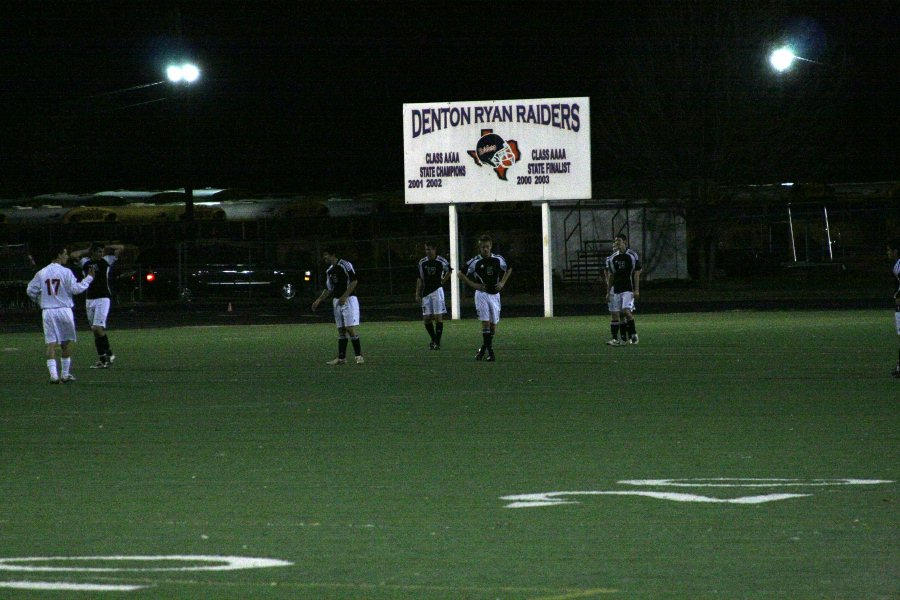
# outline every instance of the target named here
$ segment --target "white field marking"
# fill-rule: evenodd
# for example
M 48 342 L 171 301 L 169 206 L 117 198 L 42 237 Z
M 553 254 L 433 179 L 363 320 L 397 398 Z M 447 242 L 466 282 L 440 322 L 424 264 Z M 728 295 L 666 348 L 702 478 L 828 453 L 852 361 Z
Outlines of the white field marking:
M 6 582 L 0 581 L 0 588 L 32 590 L 63 591 L 133 591 L 145 588 L 148 586 L 134 585 L 85 584 L 57 582 L 10 581 Z
M 161 556 L 97 556 L 0 558 L 0 571 L 39 572 L 153 572 L 176 571 L 222 571 L 289 566 L 294 563 L 275 559 L 229 556 L 183 555 L 163 555 Z M 59 566 L 40 566 L 29 564 L 22 565 L 13 563 L 62 562 L 89 562 L 91 561 L 166 562 L 174 561 L 210 563 L 214 564 L 178 567 L 95 567 Z
M 561 496 L 596 495 L 638 496 L 680 502 L 742 504 L 758 504 L 775 501 L 809 496 L 812 494 L 771 494 L 730 498 L 717 498 L 690 494 L 670 492 L 638 491 L 564 491 L 560 492 L 550 492 L 504 496 L 499 499 L 513 501 L 504 507 L 509 508 L 519 508 L 562 505 L 563 504 L 578 504 L 578 501 L 560 499 Z
M 767 478 L 699 478 L 697 479 L 659 479 L 637 480 L 619 480 L 619 484 L 639 486 L 668 487 L 787 487 L 803 486 L 808 487 L 863 485 L 869 485 L 893 483 L 893 480 L 845 479 L 807 479 Z
M 20 348 L 14 347 L 4 347 L 3 350 L 5 352 L 16 352 L 20 350 Z

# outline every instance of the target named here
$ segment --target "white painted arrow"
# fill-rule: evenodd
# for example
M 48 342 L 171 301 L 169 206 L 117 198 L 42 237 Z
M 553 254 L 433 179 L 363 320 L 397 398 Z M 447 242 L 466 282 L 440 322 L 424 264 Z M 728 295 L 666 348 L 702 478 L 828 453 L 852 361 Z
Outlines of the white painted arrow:
M 747 496 L 732 498 L 719 498 L 683 493 L 647 491 L 560 491 L 504 496 L 499 499 L 503 500 L 512 501 L 506 508 L 518 508 L 548 506 L 579 503 L 573 500 L 566 500 L 560 497 L 570 496 L 591 495 L 641 496 L 678 502 L 741 504 L 756 504 L 809 496 L 812 494 L 794 494 L 784 493 Z

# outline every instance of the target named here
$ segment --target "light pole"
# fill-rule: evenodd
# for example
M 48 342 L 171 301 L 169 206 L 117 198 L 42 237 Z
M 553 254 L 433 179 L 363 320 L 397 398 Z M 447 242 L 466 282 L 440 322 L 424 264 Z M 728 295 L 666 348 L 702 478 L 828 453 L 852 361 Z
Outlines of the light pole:
M 179 99 L 179 120 L 181 125 L 180 129 L 184 135 L 183 148 L 184 153 L 183 157 L 185 204 L 185 237 L 189 244 L 194 241 L 195 233 L 194 212 L 192 178 L 192 148 L 190 102 L 189 87 L 200 78 L 200 69 L 192 63 L 186 63 L 169 65 L 166 70 L 166 76 L 176 87 L 176 92 Z
M 824 65 L 824 63 L 797 55 L 790 46 L 782 46 L 772 52 L 769 56 L 769 63 L 779 75 L 791 69 L 795 61 L 801 61 L 811 63 L 818 65 Z M 824 228 L 827 240 L 827 249 L 829 261 L 833 261 L 833 243 L 831 237 L 827 206 L 823 206 L 824 222 Z M 789 230 L 791 241 L 792 258 L 794 263 L 798 262 L 792 215 L 790 201 L 787 206 Z M 808 250 L 807 252 L 806 261 L 809 261 Z

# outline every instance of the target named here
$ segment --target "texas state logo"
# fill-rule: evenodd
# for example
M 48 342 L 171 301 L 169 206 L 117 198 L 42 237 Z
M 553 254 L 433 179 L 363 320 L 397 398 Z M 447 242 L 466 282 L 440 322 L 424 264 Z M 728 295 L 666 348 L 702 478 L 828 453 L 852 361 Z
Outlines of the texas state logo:
M 500 180 L 507 181 L 506 171 L 520 160 L 521 154 L 516 140 L 505 140 L 491 129 L 483 129 L 475 150 L 469 150 L 468 153 L 479 167 L 483 165 L 490 165 Z

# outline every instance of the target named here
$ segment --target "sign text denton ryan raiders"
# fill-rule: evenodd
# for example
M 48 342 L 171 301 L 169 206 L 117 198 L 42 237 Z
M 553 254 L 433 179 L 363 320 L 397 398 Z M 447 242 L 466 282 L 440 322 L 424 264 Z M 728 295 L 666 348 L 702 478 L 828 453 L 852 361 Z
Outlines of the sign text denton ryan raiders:
M 581 126 L 580 108 L 577 103 L 567 104 L 556 103 L 552 104 L 509 105 L 503 106 L 492 105 L 413 109 L 411 113 L 413 138 L 447 128 L 482 123 L 517 122 L 543 125 L 578 132 Z

